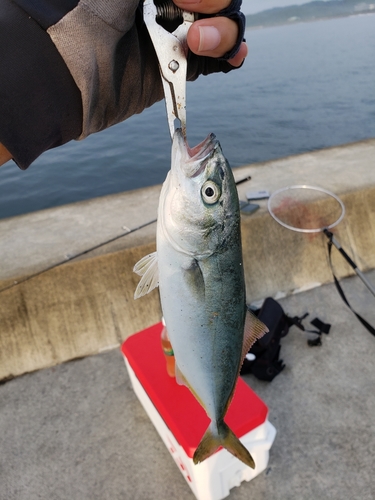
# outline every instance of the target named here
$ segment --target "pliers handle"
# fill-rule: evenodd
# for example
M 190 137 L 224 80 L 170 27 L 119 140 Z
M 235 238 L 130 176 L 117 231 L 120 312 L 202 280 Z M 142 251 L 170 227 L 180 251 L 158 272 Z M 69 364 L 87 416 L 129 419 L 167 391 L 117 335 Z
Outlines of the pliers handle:
M 195 19 L 194 14 L 179 9 L 170 1 L 169 5 L 170 9 L 173 13 L 177 12 L 181 18 L 182 23 L 172 32 L 167 31 L 162 25 L 157 22 L 158 18 L 162 17 L 165 11 L 166 3 L 157 5 L 154 0 L 145 0 L 143 5 L 144 21 L 148 30 L 158 58 L 160 71 L 164 90 L 168 122 L 170 133 L 172 140 L 175 130 L 175 120 L 178 119 L 180 123 L 178 127 L 182 129 L 183 136 L 186 136 L 186 89 L 187 67 L 187 58 L 188 48 L 186 39 L 188 30 Z

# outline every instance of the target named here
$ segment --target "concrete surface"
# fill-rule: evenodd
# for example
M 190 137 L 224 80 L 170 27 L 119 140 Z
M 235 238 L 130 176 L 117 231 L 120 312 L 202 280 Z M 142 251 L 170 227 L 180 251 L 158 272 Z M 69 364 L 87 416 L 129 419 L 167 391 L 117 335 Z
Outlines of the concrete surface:
M 16 280 L 45 269 L 57 263 L 63 262 L 88 249 L 95 247 L 101 243 L 122 235 L 126 235 L 122 240 L 119 248 L 117 239 L 112 245 L 101 248 L 100 253 L 108 253 L 108 248 L 112 251 L 150 242 L 154 236 L 155 228 L 151 237 L 147 239 L 148 232 L 147 227 L 156 217 L 159 196 L 160 186 L 146 188 L 114 195 L 105 196 L 85 201 L 43 210 L 6 219 L 0 220 L 1 263 L 0 270 L 0 281 Z M 141 232 L 141 239 L 133 240 L 135 233 L 138 237 Z M 145 232 L 141 231 L 146 225 Z
M 33 279 L 1 293 L 0 308 L 1 327 L 0 344 L 0 379 L 14 376 L 75 358 L 94 354 L 117 346 L 125 338 L 136 331 L 160 320 L 161 315 L 158 292 L 150 294 L 135 302 L 133 295 L 139 279 L 132 269 L 135 263 L 142 257 L 156 248 L 152 244 L 123 250 L 123 251 L 58 267 Z
M 120 352 L 116 350 L 70 362 L 19 377 L 0 385 L 0 500 L 192 500 L 194 496 L 133 392 Z M 375 454 L 375 373 L 374 368 L 375 338 L 366 331 L 343 303 L 334 286 L 331 284 L 282 299 L 281 304 L 290 315 L 301 315 L 308 310 L 310 320 L 317 316 L 333 325 L 330 334 L 324 337 L 322 347 L 308 348 L 304 335 L 294 327 L 282 341 L 281 356 L 286 364 L 285 370 L 270 383 L 258 381 L 249 375 L 244 378 L 269 406 L 269 419 L 277 428 L 277 436 L 271 451 L 268 469 L 252 481 L 233 489 L 229 498 L 233 500 L 257 499 L 266 500 L 342 500 L 350 499 L 373 500 L 375 496 L 374 458 Z M 351 304 L 375 325 L 374 298 L 356 276 L 342 281 Z M 375 271 L 366 275 L 375 284 Z
M 139 279 L 131 270 L 137 261 L 155 248 L 155 222 L 160 186 L 150 188 L 104 197 L 0 221 L 0 380 L 112 348 L 131 334 L 158 321 L 161 315 L 158 292 L 154 292 L 134 302 L 133 294 Z M 347 209 L 346 217 L 337 229 L 336 235 L 345 249 L 364 272 L 375 267 L 375 139 L 235 169 L 235 175 L 238 180 L 251 174 L 252 180 L 239 186 L 240 197 L 244 199 L 247 190 L 267 189 L 271 192 L 279 188 L 295 184 L 312 184 L 330 189 L 342 197 Z M 266 201 L 260 201 L 261 209 L 253 215 L 242 217 L 243 251 L 248 302 L 270 296 L 286 295 L 331 281 L 332 277 L 327 261 L 326 238 L 321 234 L 314 238 L 287 230 L 276 223 L 267 212 Z M 334 252 L 333 259 L 338 276 L 347 276 L 353 272 L 338 253 Z M 106 245 L 99 245 L 108 240 L 115 240 Z

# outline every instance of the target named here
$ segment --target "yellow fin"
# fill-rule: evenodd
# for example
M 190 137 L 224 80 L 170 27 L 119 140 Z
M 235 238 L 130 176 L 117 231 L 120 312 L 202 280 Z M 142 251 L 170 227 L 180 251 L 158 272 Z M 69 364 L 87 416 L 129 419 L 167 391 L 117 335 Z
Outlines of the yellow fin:
M 253 344 L 259 339 L 263 337 L 269 330 L 266 325 L 262 322 L 251 312 L 247 310 L 245 321 L 244 332 L 244 337 L 242 350 L 241 365 L 242 367 L 243 360 Z
M 224 420 L 218 423 L 216 430 L 212 422 L 210 426 L 209 426 L 193 456 L 193 460 L 195 464 L 203 461 L 215 453 L 217 449 L 221 446 L 228 450 L 231 454 L 250 467 L 254 469 L 255 467 L 255 463 L 250 453 L 225 423 Z

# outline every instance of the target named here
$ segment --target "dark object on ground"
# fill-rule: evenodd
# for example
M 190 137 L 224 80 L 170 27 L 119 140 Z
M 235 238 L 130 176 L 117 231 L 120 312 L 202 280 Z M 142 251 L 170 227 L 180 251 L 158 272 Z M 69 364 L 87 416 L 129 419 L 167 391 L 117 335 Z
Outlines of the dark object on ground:
M 242 366 L 240 374 L 243 375 L 248 373 L 252 374 L 260 380 L 271 381 L 282 371 L 285 366 L 280 356 L 281 345 L 280 344 L 281 338 L 285 337 L 289 331 L 290 326 L 295 326 L 301 330 L 310 334 L 313 334 L 313 338 L 308 339 L 308 346 L 318 346 L 322 345 L 321 338 L 322 333 L 328 334 L 332 325 L 323 323 L 319 318 L 315 318 L 311 323 L 318 330 L 306 330 L 301 321 L 309 315 L 306 313 L 300 317 L 296 316 L 292 318 L 286 314 L 279 303 L 272 298 L 267 297 L 260 309 L 253 311 L 264 324 L 269 328 L 269 332 L 267 333 L 252 346 L 249 352 L 250 356 L 246 357 Z

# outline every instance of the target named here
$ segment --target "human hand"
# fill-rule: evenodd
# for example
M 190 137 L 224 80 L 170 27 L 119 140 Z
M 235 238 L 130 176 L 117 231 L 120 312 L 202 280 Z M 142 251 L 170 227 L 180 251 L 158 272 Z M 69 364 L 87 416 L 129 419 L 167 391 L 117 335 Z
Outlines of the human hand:
M 0 166 L 2 165 L 11 159 L 12 159 L 12 155 L 10 153 L 5 147 L 5 146 L 0 143 Z
M 226 17 L 219 16 L 217 17 L 211 17 L 198 20 L 193 23 L 188 33 L 187 38 L 188 46 L 195 55 L 217 58 L 221 57 L 232 50 L 236 43 L 238 36 L 239 29 L 237 23 L 233 20 Z M 174 0 L 174 3 L 183 10 L 212 15 L 216 14 L 230 5 L 231 0 Z M 227 61 L 233 66 L 238 67 L 243 63 L 248 51 L 246 43 L 242 42 L 237 53 L 234 57 Z

